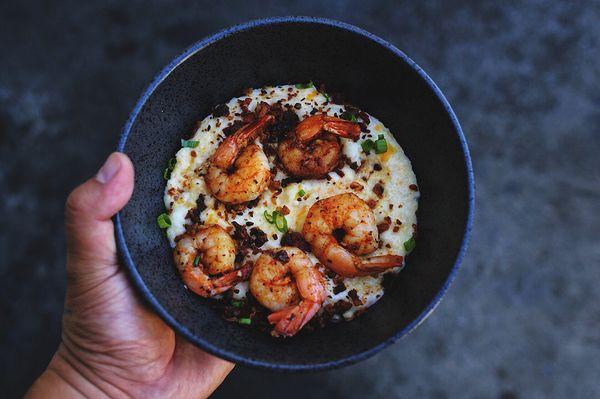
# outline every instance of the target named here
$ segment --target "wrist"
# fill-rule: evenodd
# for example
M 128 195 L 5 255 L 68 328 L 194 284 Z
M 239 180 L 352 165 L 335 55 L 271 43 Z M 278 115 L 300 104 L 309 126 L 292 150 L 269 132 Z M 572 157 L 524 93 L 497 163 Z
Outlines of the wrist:
M 69 352 L 62 342 L 47 368 L 42 374 L 34 383 L 26 395 L 26 399 L 45 398 L 101 398 L 122 397 L 128 396 L 110 384 L 97 377 L 87 366 L 80 362 L 73 356 Z

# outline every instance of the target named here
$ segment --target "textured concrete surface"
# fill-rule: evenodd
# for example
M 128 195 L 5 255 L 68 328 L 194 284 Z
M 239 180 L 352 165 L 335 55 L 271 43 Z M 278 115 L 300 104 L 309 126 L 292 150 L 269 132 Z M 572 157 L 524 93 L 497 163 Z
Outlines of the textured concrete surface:
M 165 64 L 193 41 L 230 24 L 265 16 L 297 14 L 325 16 L 353 23 L 390 40 L 428 71 L 453 104 L 471 146 L 477 182 L 477 206 L 473 239 L 459 276 L 438 309 L 416 332 L 372 359 L 341 370 L 318 374 L 278 375 L 238 368 L 214 395 L 218 399 L 240 392 L 249 397 L 284 395 L 289 398 L 369 397 L 374 398 L 585 398 L 600 397 L 600 149 L 600 24 L 600 2 L 492 1 L 376 2 L 311 1 L 259 2 L 246 1 L 139 2 L 3 1 L 0 13 L 0 215 L 0 358 L 3 371 L 0 377 L 0 392 L 9 397 L 18 397 L 47 363 L 59 339 L 64 283 L 64 235 L 61 228 L 63 203 L 69 190 L 92 173 L 115 146 L 119 131 L 142 89 Z

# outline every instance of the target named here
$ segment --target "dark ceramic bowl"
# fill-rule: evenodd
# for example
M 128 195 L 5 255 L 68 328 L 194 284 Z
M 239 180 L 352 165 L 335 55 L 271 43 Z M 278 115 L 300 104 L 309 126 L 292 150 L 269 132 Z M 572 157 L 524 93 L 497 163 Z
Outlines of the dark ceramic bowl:
M 124 130 L 118 149 L 130 156 L 135 167 L 135 188 L 131 201 L 116 217 L 119 249 L 136 287 L 154 310 L 179 333 L 201 348 L 219 357 L 246 365 L 279 370 L 317 370 L 343 366 L 369 357 L 411 331 L 431 312 L 447 289 L 464 254 L 472 219 L 474 183 L 468 149 L 455 114 L 437 86 L 416 64 L 394 46 L 363 30 L 337 21 L 293 17 L 256 21 L 230 28 L 193 45 L 163 70 L 139 100 Z M 186 290 L 176 274 L 167 240 L 156 224 L 156 216 L 164 211 L 162 170 L 167 162 L 180 147 L 180 138 L 191 132 L 195 122 L 204 118 L 214 106 L 240 94 L 244 88 L 309 81 L 325 82 L 330 91 L 343 93 L 347 99 L 378 118 L 391 130 L 411 161 L 421 190 L 418 215 L 419 235 L 416 248 L 394 285 L 377 304 L 352 322 L 333 324 L 322 330 L 285 340 L 276 340 L 267 335 L 224 320 L 207 305 L 207 301 Z

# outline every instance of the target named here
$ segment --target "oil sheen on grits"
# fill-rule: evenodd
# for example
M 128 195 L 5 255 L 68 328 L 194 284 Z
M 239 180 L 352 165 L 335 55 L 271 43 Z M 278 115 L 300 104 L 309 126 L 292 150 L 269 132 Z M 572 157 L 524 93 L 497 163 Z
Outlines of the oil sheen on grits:
M 240 118 L 241 108 L 238 100 L 253 99 L 247 108 L 252 111 L 262 100 L 270 105 L 280 101 L 282 105 L 289 103 L 296 106 L 291 108 L 302 121 L 314 109 L 338 117 L 344 110 L 343 106 L 328 102 L 326 97 L 313 87 L 299 89 L 292 84 L 246 91 L 246 95 L 232 99 L 226 103 L 230 110 L 229 115 L 222 117 L 208 116 L 200 122 L 192 139 L 200 143 L 196 148 L 181 148 L 176 155 L 176 164 L 166 185 L 164 201 L 172 223 L 166 232 L 171 246 L 175 246 L 175 238 L 186 232 L 185 225 L 191 222 L 186 217 L 190 209 L 195 208 L 199 194 L 204 196 L 206 208 L 199 216 L 204 224 L 217 224 L 231 230 L 233 221 L 243 225 L 249 221 L 266 233 L 269 239 L 260 249 L 266 250 L 279 248 L 282 235 L 273 224 L 268 223 L 263 216 L 264 211 L 272 212 L 278 207 L 288 206 L 290 212 L 286 217 L 290 230 L 301 232 L 307 211 L 315 201 L 338 194 L 352 192 L 369 203 L 374 204 L 373 210 L 377 223 L 391 221 L 390 227 L 380 235 L 380 248 L 369 256 L 389 254 L 406 255 L 404 243 L 412 237 L 417 223 L 416 216 L 419 193 L 416 189 L 417 182 L 409 160 L 389 130 L 377 119 L 369 114 L 369 137 L 375 139 L 382 134 L 388 143 L 388 151 L 380 155 L 372 151 L 368 155 L 362 150 L 361 143 L 364 133 L 357 142 L 342 138 L 343 153 L 349 160 L 358 164 L 367 163 L 357 171 L 346 165 L 341 169 L 343 173 L 329 172 L 329 179 L 307 180 L 287 185 L 277 197 L 273 198 L 269 188 L 262 194 L 255 207 L 243 210 L 233 217 L 224 212 L 224 207 L 212 196 L 199 172 L 205 168 L 208 160 L 225 136 L 222 130 Z M 356 313 L 374 304 L 384 293 L 382 282 L 383 275 L 343 279 L 347 290 L 334 294 L 334 282 L 325 274 L 327 297 L 323 306 L 347 298 L 348 291 L 355 289 L 363 304 L 351 308 L 342 315 L 347 320 L 352 319 Z M 246 282 L 238 283 L 235 296 L 239 298 L 250 294 Z M 372 189 L 379 183 L 383 185 L 384 191 L 381 198 Z M 274 180 L 281 180 L 287 177 L 279 168 Z M 259 255 L 249 255 L 243 262 L 254 260 Z M 306 194 L 300 199 L 296 198 L 301 189 Z M 272 169 L 275 161 L 271 155 L 269 161 Z M 309 252 L 310 257 L 316 265 L 318 260 Z M 392 273 L 400 271 L 399 267 L 388 271 Z

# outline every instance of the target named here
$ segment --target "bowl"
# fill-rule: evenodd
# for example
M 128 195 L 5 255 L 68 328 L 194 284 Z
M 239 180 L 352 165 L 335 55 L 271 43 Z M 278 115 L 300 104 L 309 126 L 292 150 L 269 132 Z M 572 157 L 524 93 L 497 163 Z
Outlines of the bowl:
M 439 89 L 421 68 L 394 46 L 366 31 L 339 21 L 302 17 L 284 17 L 254 21 L 229 28 L 194 44 L 167 66 L 150 85 L 136 105 L 125 127 L 117 149 L 130 157 L 135 167 L 135 188 L 130 202 L 115 218 L 119 251 L 135 286 L 154 311 L 178 333 L 204 350 L 229 361 L 262 368 L 281 370 L 319 370 L 339 367 L 367 358 L 410 332 L 430 314 L 448 288 L 464 254 L 472 221 L 474 188 L 472 168 L 467 145 L 456 116 Z M 156 217 L 164 211 L 163 193 L 165 182 L 161 174 L 167 162 L 180 147 L 180 139 L 192 132 L 196 121 L 203 119 L 214 106 L 242 93 L 244 88 L 309 81 L 324 82 L 332 92 L 343 93 L 348 100 L 380 119 L 393 133 L 412 163 L 421 192 L 418 214 L 419 233 L 416 250 L 407 258 L 407 265 L 379 302 L 353 321 L 333 324 L 324 329 L 283 340 L 224 320 L 209 306 L 208 301 L 185 289 L 175 270 L 168 241 L 156 224 Z

